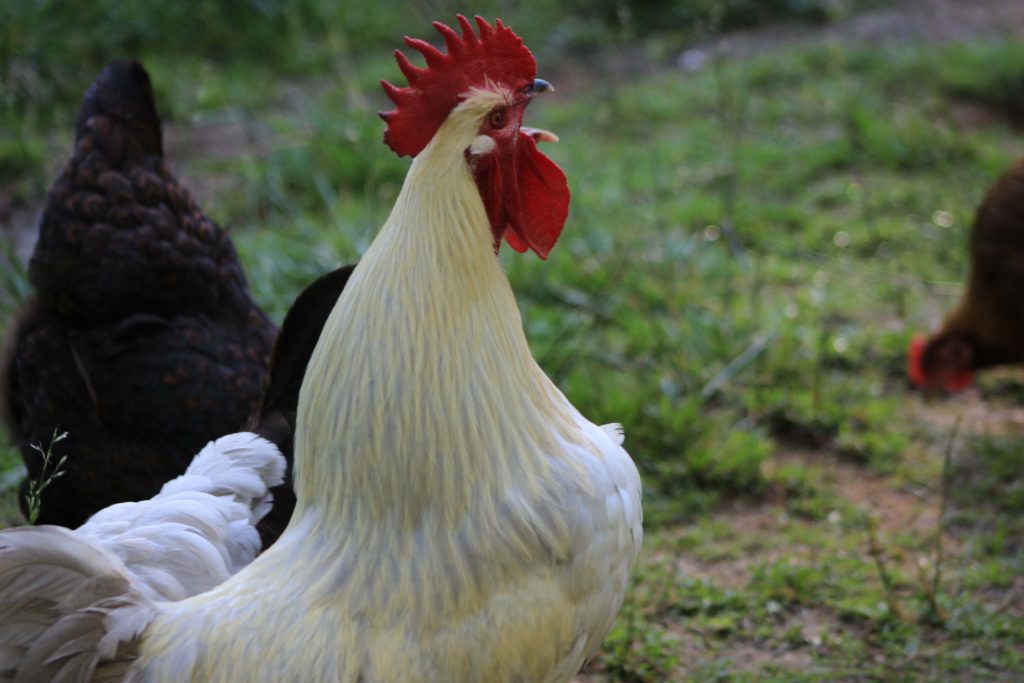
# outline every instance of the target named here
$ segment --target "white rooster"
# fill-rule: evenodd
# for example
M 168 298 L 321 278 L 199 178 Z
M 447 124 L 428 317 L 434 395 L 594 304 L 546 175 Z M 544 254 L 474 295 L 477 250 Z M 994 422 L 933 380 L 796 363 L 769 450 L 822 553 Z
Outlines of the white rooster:
M 425 55 L 425 69 L 396 54 L 410 87 L 383 86 L 397 107 L 383 116 L 388 123 L 385 140 L 397 153 L 415 157 L 393 211 L 332 309 L 309 363 L 299 399 L 295 451 L 297 509 L 281 539 L 247 567 L 208 592 L 177 602 L 153 602 L 107 557 L 99 557 L 47 530 L 48 564 L 31 568 L 41 578 L 76 566 L 81 586 L 112 586 L 95 602 L 64 597 L 49 579 L 12 576 L 12 566 L 36 560 L 24 546 L 0 552 L 0 602 L 14 595 L 50 602 L 57 619 L 37 636 L 31 661 L 10 648 L 11 628 L 0 628 L 0 675 L 32 677 L 24 662 L 47 662 L 49 676 L 63 665 L 76 673 L 65 680 L 179 681 L 568 681 L 599 645 L 619 610 L 642 539 L 640 478 L 615 425 L 596 426 L 582 417 L 533 361 L 513 295 L 495 252 L 503 236 L 515 248 L 547 256 L 567 218 L 569 193 L 563 172 L 535 146 L 554 135 L 521 126 L 526 105 L 551 85 L 535 78 L 534 57 L 509 28 L 476 18 L 479 33 L 460 15 L 461 35 L 435 22 L 447 45 L 447 54 L 409 37 L 405 42 Z

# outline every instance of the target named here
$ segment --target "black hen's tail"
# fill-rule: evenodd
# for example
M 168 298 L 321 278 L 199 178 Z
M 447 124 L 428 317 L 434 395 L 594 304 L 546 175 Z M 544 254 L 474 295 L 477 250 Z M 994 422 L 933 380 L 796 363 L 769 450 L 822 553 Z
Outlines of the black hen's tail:
M 280 328 L 271 358 L 267 382 L 261 403 L 261 415 L 267 415 L 277 412 L 293 412 L 297 409 L 298 395 L 307 365 L 327 319 L 354 269 L 355 265 L 346 265 L 322 276 L 306 287 L 292 304 Z
M 271 358 L 259 412 L 251 421 L 250 430 L 276 444 L 289 462 L 284 484 L 273 489 L 274 500 L 272 509 L 258 527 L 265 547 L 280 535 L 290 519 L 296 500 L 292 485 L 292 472 L 297 408 L 300 389 L 309 361 L 330 313 L 347 283 L 356 265 L 346 265 L 322 276 L 306 287 L 293 303 L 280 328 Z
M 109 161 L 116 164 L 150 155 L 163 156 L 161 123 L 156 110 L 151 82 L 145 69 L 137 61 L 120 59 L 110 63 L 101 73 L 83 98 L 76 125 L 76 144 L 91 135 L 94 142 Z

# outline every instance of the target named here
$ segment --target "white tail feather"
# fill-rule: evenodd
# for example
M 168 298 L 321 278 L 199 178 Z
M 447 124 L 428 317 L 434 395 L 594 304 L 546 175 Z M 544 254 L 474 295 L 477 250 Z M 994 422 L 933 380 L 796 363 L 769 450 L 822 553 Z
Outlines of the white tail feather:
M 95 540 L 60 527 L 42 526 L 13 528 L 0 531 L 0 680 L 35 681 L 48 680 L 94 680 L 91 675 L 99 663 L 107 671 L 124 670 L 130 665 L 138 638 L 159 609 L 134 590 L 134 579 L 119 559 Z

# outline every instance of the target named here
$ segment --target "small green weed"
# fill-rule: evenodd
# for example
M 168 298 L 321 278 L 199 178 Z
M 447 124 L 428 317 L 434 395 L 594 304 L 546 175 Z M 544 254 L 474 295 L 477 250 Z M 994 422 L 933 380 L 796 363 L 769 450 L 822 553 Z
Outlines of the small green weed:
M 30 524 L 34 524 L 38 517 L 40 510 L 42 493 L 50 484 L 64 474 L 64 468 L 68 455 L 61 456 L 58 460 L 53 461 L 53 446 L 68 437 L 67 432 L 59 432 L 59 428 L 55 428 L 49 443 L 44 450 L 41 444 L 32 444 L 31 448 L 39 454 L 42 460 L 42 465 L 38 478 L 28 480 L 28 487 L 26 495 L 27 519 Z

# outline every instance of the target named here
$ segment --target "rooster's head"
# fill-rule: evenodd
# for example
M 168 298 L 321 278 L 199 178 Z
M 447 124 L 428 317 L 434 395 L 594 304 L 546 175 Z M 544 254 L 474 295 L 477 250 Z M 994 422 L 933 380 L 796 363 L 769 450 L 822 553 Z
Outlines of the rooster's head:
M 388 123 L 384 141 L 398 154 L 415 157 L 429 145 L 446 120 L 461 127 L 464 134 L 462 154 L 473 174 L 491 225 L 496 251 L 502 237 L 519 253 L 529 248 L 545 259 L 559 236 L 568 214 L 570 195 L 565 175 L 558 166 L 538 150 L 537 141 L 557 141 L 552 133 L 523 126 L 524 110 L 536 95 L 553 89 L 549 83 L 536 77 L 536 62 L 521 38 L 499 20 L 493 27 L 484 19 L 475 17 L 478 33 L 464 16 L 458 15 L 461 34 L 436 21 L 433 25 L 446 41 L 446 54 L 422 40 L 406 37 L 406 44 L 424 55 L 426 67 L 415 67 L 402 52 L 396 50 L 396 59 L 409 84 L 402 89 L 382 80 L 386 93 L 396 108 L 380 115 Z

